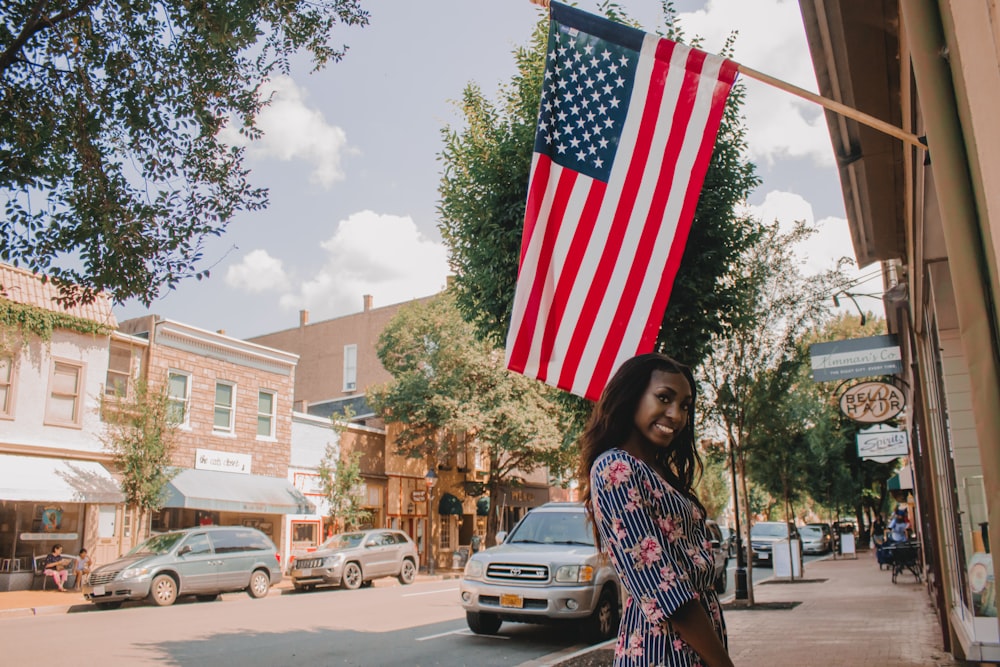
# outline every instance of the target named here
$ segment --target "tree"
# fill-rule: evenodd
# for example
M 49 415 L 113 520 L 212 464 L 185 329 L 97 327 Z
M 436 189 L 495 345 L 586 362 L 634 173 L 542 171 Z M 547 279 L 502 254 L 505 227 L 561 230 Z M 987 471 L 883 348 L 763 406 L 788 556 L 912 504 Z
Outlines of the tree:
M 205 238 L 221 235 L 236 212 L 266 207 L 267 191 L 250 186 L 242 149 L 226 145 L 219 134 L 228 123 L 252 139 L 261 135 L 254 122 L 266 103 L 261 86 L 271 76 L 289 71 L 292 54 L 307 50 L 317 69 L 342 58 L 347 47 L 335 48 L 328 44 L 336 25 L 367 25 L 368 15 L 357 0 L 263 2 L 259 0 L 131 2 L 124 0 L 22 0 L 3 3 L 0 26 L 0 187 L 7 201 L 0 223 L 0 259 L 49 275 L 69 301 L 92 300 L 98 291 L 109 291 L 119 303 L 134 296 L 148 306 L 164 287 L 172 288 L 185 276 L 206 277 L 208 270 L 196 271 Z
M 449 455 L 463 433 L 465 444 L 480 443 L 488 450 L 490 462 L 489 476 L 485 486 L 495 502 L 501 484 L 516 482 L 515 475 L 546 466 L 557 472 L 569 468 L 572 458 L 566 424 L 576 418 L 559 403 L 559 392 L 537 381 L 506 370 L 499 350 L 476 337 L 473 327 L 462 319 L 450 290 L 431 299 L 404 306 L 383 331 L 376 349 L 383 366 L 394 376 L 390 383 L 368 390 L 368 401 L 386 422 L 398 426 L 396 441 L 399 454 L 426 460 L 431 470 Z M 487 544 L 496 533 L 496 513 L 489 513 Z
M 176 443 L 177 422 L 172 417 L 170 402 L 165 387 L 154 389 L 143 378 L 133 382 L 128 390 L 113 397 L 102 396 L 101 415 L 105 427 L 100 439 L 112 456 L 121 476 L 121 487 L 127 505 L 139 513 L 131 537 L 133 546 L 137 543 L 142 527 L 146 525 L 151 512 L 160 510 L 165 500 L 164 493 L 167 484 L 179 471 L 170 467 L 172 453 Z
M 749 528 L 747 465 L 751 444 L 758 452 L 762 448 L 787 446 L 768 439 L 761 431 L 765 426 L 783 423 L 782 402 L 777 400 L 792 384 L 797 365 L 798 341 L 803 333 L 826 318 L 828 297 L 843 288 L 846 280 L 839 268 L 811 277 L 801 276 L 794 248 L 814 231 L 803 223 L 797 223 L 790 232 L 784 233 L 776 222 L 762 225 L 754 243 L 743 249 L 731 279 L 740 298 L 737 313 L 721 334 L 714 336 L 700 375 L 705 392 L 702 405 L 725 435 L 728 447 L 732 450 L 740 485 L 741 511 L 745 513 L 744 532 Z M 752 586 L 748 586 L 749 602 L 753 604 Z
M 544 21 L 537 25 L 527 45 L 513 51 L 517 71 L 510 83 L 501 89 L 498 102 L 489 101 L 473 82 L 463 92 L 461 104 L 465 127 L 443 129 L 443 175 L 440 187 L 440 232 L 449 250 L 457 304 L 466 319 L 474 324 L 478 335 L 499 345 L 508 331 L 516 280 L 527 189 L 547 42 L 547 27 Z M 712 335 L 721 333 L 737 314 L 740 299 L 738 285 L 730 279 L 741 248 L 753 241 L 757 229 L 753 220 L 734 211 L 758 183 L 754 166 L 745 159 L 745 135 L 739 110 L 744 100 L 744 88 L 738 83 L 730 95 L 685 251 L 657 341 L 657 348 L 693 366 L 702 360 Z M 605 3 L 605 11 L 612 19 L 628 21 L 614 3 Z M 667 6 L 667 23 L 672 24 L 673 14 Z M 669 37 L 680 38 L 680 32 L 673 29 Z
M 353 452 L 341 457 L 339 449 L 332 444 L 328 444 L 323 457 L 317 469 L 320 478 L 323 497 L 328 503 L 330 524 L 340 523 L 343 530 L 354 530 L 370 518 L 370 511 L 362 509 L 363 495 L 363 481 L 360 468 L 361 452 Z

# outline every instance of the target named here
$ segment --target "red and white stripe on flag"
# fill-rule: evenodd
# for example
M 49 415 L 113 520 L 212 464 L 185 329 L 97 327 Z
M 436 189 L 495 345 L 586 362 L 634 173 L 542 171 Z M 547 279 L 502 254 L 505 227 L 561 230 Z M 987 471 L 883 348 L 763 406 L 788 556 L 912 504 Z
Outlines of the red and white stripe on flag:
M 596 401 L 613 373 L 628 358 L 653 349 L 683 252 L 726 102 L 737 73 L 735 63 L 659 37 L 634 30 L 553 2 L 546 79 L 553 92 L 543 100 L 530 177 L 518 278 L 506 351 L 507 368 Z M 590 135 L 558 124 L 577 122 L 583 129 L 609 105 L 598 104 L 585 114 L 563 91 L 574 88 L 555 81 L 569 81 L 574 47 L 595 63 L 593 71 L 580 73 L 573 81 L 588 79 L 599 84 L 591 98 L 597 103 L 602 81 L 606 92 L 631 88 L 623 116 L 610 169 L 599 157 L 592 161 L 579 146 Z M 601 54 L 610 55 L 602 60 L 621 61 L 608 76 L 600 76 Z M 561 146 L 577 152 L 578 164 L 566 158 Z M 577 100 L 589 98 L 583 84 Z M 565 103 L 546 114 L 546 107 Z M 604 124 L 614 125 L 613 113 Z M 621 78 L 626 69 L 631 80 Z

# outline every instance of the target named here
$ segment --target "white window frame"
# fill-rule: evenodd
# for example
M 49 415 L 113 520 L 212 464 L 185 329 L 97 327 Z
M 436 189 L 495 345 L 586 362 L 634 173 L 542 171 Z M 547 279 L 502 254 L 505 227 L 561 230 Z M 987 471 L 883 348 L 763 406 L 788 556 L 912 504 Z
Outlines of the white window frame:
M 213 419 L 212 428 L 214 433 L 234 434 L 235 430 L 235 410 L 237 399 L 237 386 L 234 382 L 222 380 L 216 380 L 213 401 Z M 215 417 L 220 408 L 224 409 L 228 406 L 222 406 L 217 402 L 218 390 L 220 385 L 227 386 L 232 389 L 231 396 L 231 403 L 228 407 L 229 419 L 228 427 L 222 427 L 216 424 Z
M 78 428 L 82 427 L 82 400 L 84 395 L 85 379 L 85 363 L 66 359 L 53 358 L 50 365 L 48 389 L 46 396 L 44 424 L 49 425 Z M 76 394 L 58 394 L 59 398 L 73 397 L 73 419 L 67 420 L 53 417 L 50 410 L 52 399 L 58 396 L 54 390 L 54 382 L 58 366 L 76 370 Z
M 168 398 L 168 405 L 175 405 L 180 403 L 183 411 L 183 418 L 177 423 L 178 427 L 186 429 L 190 428 L 190 402 L 192 386 L 192 375 L 188 372 L 176 369 L 168 369 L 167 374 L 167 385 L 166 389 Z M 172 376 L 179 376 L 185 378 L 185 394 L 182 398 L 170 395 L 170 380 Z
M 257 439 L 264 440 L 275 440 L 276 424 L 277 402 L 278 398 L 276 390 L 260 389 L 258 391 L 257 416 Z M 268 394 L 271 398 L 271 413 L 261 413 L 260 404 L 261 395 Z M 269 419 L 270 426 L 269 433 L 265 434 L 260 433 L 260 429 L 261 419 Z
M 353 392 L 357 391 L 357 344 L 344 345 L 343 372 L 343 392 Z
M 125 383 L 125 391 L 122 397 L 130 397 L 134 389 L 134 379 L 136 375 L 135 354 L 135 350 L 133 346 L 120 342 L 112 340 L 109 346 L 108 368 L 106 374 L 104 392 L 105 395 L 111 397 L 117 397 L 117 392 L 111 378 L 117 378 L 124 377 Z M 128 351 L 128 369 L 124 372 L 120 370 L 116 370 L 111 367 L 112 352 L 115 348 Z
M 0 405 L 0 419 L 13 419 L 15 402 L 17 371 L 17 359 L 11 354 L 0 354 L 0 360 L 5 360 L 7 363 L 7 377 L 0 377 L 0 388 L 6 389 L 5 399 Z

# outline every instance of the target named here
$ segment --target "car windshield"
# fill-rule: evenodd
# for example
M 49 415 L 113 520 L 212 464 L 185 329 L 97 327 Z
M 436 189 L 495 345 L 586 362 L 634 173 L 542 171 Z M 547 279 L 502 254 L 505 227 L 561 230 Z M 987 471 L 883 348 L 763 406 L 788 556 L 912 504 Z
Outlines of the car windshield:
M 787 528 L 784 524 L 778 523 L 756 523 L 751 529 L 751 537 L 787 537 L 788 533 Z
M 568 544 L 572 544 L 594 546 L 594 536 L 585 512 L 547 512 L 531 512 L 526 516 L 507 539 L 505 543 Z
M 157 535 L 150 538 L 129 551 L 127 555 L 151 554 L 160 555 L 169 552 L 184 537 L 184 533 L 176 532 Z
M 819 527 L 811 526 L 803 526 L 798 529 L 800 534 L 804 537 L 821 537 L 823 533 Z
M 331 550 L 351 548 L 359 546 L 365 538 L 365 533 L 358 532 L 356 533 L 347 533 L 334 535 L 321 545 L 320 549 L 327 550 Z

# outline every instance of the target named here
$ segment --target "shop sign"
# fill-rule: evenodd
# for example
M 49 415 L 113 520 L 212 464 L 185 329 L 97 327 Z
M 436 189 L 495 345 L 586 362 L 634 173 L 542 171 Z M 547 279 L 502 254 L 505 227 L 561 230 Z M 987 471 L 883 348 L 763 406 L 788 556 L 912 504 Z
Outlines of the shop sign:
M 844 380 L 854 378 L 894 374 L 902 372 L 902 359 L 899 346 L 894 334 L 812 344 L 809 348 L 813 378 L 815 382 Z
M 901 429 L 896 429 L 883 425 L 877 425 L 866 429 L 860 430 L 856 437 L 858 456 L 863 459 L 869 459 L 881 462 L 888 462 L 896 458 L 907 456 L 909 452 L 907 432 Z
M 858 423 L 871 424 L 883 423 L 899 415 L 905 409 L 905 397 L 899 388 L 886 382 L 876 381 L 869 381 L 856 384 L 848 388 L 841 396 L 839 401 L 841 412 L 850 419 Z
M 412 490 L 411 493 L 411 501 L 416 503 L 419 502 L 425 502 L 427 499 L 427 490 Z
M 195 469 L 250 474 L 251 470 L 252 455 L 248 454 L 218 451 L 198 448 L 196 452 Z

